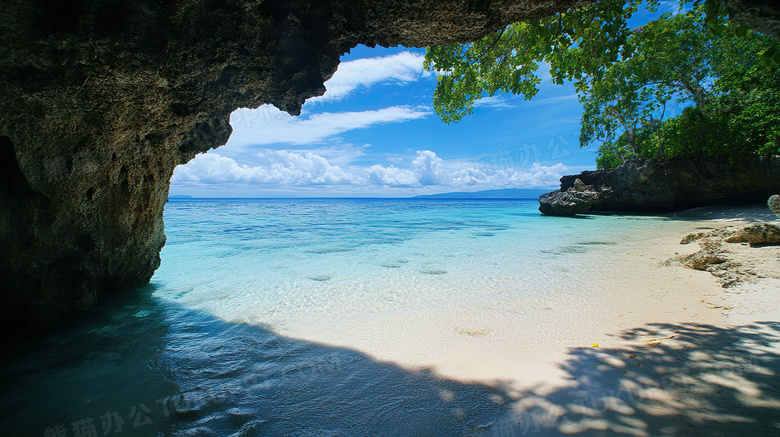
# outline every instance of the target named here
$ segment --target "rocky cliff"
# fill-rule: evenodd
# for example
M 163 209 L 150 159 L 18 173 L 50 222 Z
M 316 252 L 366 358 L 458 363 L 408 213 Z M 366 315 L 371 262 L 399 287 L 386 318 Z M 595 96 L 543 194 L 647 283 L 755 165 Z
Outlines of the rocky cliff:
M 765 202 L 768 197 L 780 190 L 780 157 L 734 156 L 727 158 L 681 158 L 670 160 L 633 160 L 613 170 L 585 171 L 578 175 L 563 176 L 560 190 L 542 195 L 539 199 L 541 212 L 548 215 L 570 216 L 590 212 L 622 211 L 627 212 L 662 212 L 718 204 L 751 203 Z

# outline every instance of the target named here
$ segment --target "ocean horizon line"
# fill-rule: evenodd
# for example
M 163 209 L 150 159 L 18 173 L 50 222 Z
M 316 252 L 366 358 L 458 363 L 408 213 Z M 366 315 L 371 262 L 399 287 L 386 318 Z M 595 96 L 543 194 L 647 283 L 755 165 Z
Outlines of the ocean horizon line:
M 515 200 L 530 200 L 537 201 L 539 197 L 206 197 L 184 196 L 169 196 L 168 201 L 213 200 L 407 200 L 426 201 L 479 200 L 494 200 L 498 201 Z

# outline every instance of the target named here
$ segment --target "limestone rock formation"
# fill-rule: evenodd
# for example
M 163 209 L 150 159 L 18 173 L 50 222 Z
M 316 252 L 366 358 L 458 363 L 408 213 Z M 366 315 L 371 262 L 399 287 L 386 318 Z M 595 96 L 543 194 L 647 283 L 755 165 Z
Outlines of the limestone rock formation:
M 723 240 L 728 243 L 747 243 L 752 247 L 763 245 L 780 245 L 780 227 L 769 224 L 753 224 L 740 229 Z
M 586 188 L 579 190 L 574 187 L 570 187 L 566 190 L 561 190 L 543 194 L 539 199 L 540 205 L 539 209 L 544 215 L 563 216 L 572 216 L 587 213 L 591 208 L 594 201 L 598 197 L 598 192 Z
M 701 249 L 691 254 L 677 256 L 665 262 L 666 265 L 681 265 L 688 268 L 710 272 L 725 289 L 746 282 L 755 282 L 761 278 L 780 279 L 780 265 L 776 248 L 780 243 L 780 226 L 766 223 L 758 223 L 744 226 L 732 226 L 699 233 L 690 234 L 682 239 L 681 244 L 699 243 Z
M 737 203 L 760 203 L 776 190 L 780 181 L 780 157 L 759 157 L 750 155 L 717 159 L 713 158 L 682 158 L 670 160 L 633 160 L 613 170 L 587 171 L 580 174 L 561 178 L 561 189 L 539 197 L 541 212 L 548 215 L 570 216 L 587 212 L 663 212 L 710 205 Z
M 772 211 L 776 214 L 780 215 L 780 195 L 773 195 L 769 198 L 767 203 L 771 211 Z

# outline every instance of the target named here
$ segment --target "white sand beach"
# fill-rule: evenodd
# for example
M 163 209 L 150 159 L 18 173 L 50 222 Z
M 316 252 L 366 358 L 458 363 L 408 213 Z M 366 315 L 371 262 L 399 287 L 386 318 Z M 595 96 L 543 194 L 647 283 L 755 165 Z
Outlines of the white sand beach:
M 757 274 L 725 290 L 711 273 L 663 263 L 674 256 L 698 251 L 699 244 L 680 245 L 681 239 L 691 233 L 760 222 L 780 223 L 768 209 L 759 207 L 703 208 L 668 215 L 669 219 L 678 219 L 670 233 L 661 235 L 649 232 L 620 236 L 620 244 L 601 246 L 585 264 L 551 266 L 548 274 L 571 279 L 564 283 L 575 284 L 571 294 L 561 293 L 558 301 L 485 297 L 483 305 L 467 307 L 454 306 L 434 313 L 423 310 L 395 316 L 378 315 L 327 330 L 289 333 L 305 340 L 359 349 L 379 361 L 393 362 L 413 371 L 432 371 L 443 377 L 501 387 L 510 398 L 495 400 L 508 406 L 505 414 L 466 433 L 501 436 L 524 435 L 538 431 L 546 435 L 581 433 L 597 435 L 732 435 L 754 430 L 760 434 L 773 430 L 780 433 L 780 323 L 780 246 L 751 247 L 736 242 L 730 254 L 736 262 L 750 265 Z
M 635 305 L 633 311 L 611 332 L 591 331 L 595 337 L 606 338 L 597 345 L 573 345 L 534 369 L 539 373 L 525 380 L 534 382 L 510 401 L 511 410 L 481 431 L 485 435 L 508 436 L 540 433 L 544 435 L 743 435 L 777 435 L 780 431 L 780 260 L 780 246 L 751 247 L 744 243 L 725 243 L 727 261 L 753 273 L 735 286 L 723 288 L 710 273 L 677 267 L 659 267 L 657 261 L 677 253 L 690 253 L 699 249 L 699 244 L 679 245 L 684 234 L 661 236 L 644 242 L 627 241 L 626 254 L 616 252 L 610 268 L 631 270 L 633 274 L 620 285 L 638 295 L 627 305 Z M 708 227 L 717 228 L 758 223 L 778 223 L 778 218 L 765 208 L 704 208 L 673 214 L 679 217 L 697 217 L 705 220 L 689 230 L 692 234 Z

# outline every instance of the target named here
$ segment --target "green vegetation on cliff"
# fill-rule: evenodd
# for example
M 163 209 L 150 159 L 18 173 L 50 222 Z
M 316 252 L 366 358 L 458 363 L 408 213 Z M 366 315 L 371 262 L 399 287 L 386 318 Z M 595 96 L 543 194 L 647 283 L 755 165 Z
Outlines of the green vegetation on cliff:
M 580 145 L 599 144 L 598 168 L 613 168 L 634 157 L 653 158 L 706 155 L 717 156 L 751 153 L 766 155 L 780 153 L 780 72 L 776 60 L 780 45 L 774 40 L 723 19 L 724 11 L 713 7 L 710 1 L 678 15 L 667 14 L 637 29 L 628 29 L 627 21 L 643 2 L 632 0 L 627 2 L 599 2 L 589 7 L 533 22 L 516 23 L 473 44 L 429 47 L 426 57 L 426 68 L 446 72 L 439 79 L 434 96 L 434 108 L 445 122 L 456 122 L 473 111 L 474 101 L 501 91 L 515 93 L 530 99 L 536 94 L 540 80 L 535 74 L 540 62 L 548 62 L 553 83 L 572 81 L 583 105 Z M 668 117 L 674 106 L 684 109 L 678 116 Z
M 778 42 L 756 33 L 743 33 L 739 27 L 727 22 L 718 34 L 710 36 L 703 32 L 705 20 L 701 10 L 695 9 L 685 14 L 665 15 L 634 32 L 627 41 L 636 48 L 633 57 L 610 65 L 602 79 L 590 78 L 579 97 L 584 109 L 580 141 L 582 146 L 601 142 L 597 164 L 599 168 L 614 168 L 632 157 L 651 158 L 672 158 L 682 156 L 726 156 L 741 154 L 771 155 L 780 152 L 780 71 L 764 54 L 777 49 Z M 682 114 L 665 119 L 671 105 L 683 106 Z

